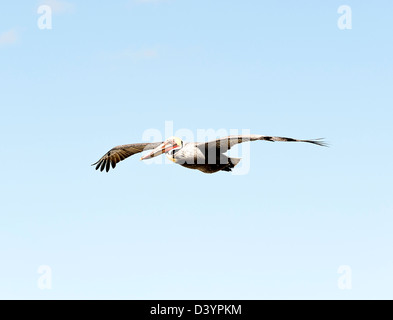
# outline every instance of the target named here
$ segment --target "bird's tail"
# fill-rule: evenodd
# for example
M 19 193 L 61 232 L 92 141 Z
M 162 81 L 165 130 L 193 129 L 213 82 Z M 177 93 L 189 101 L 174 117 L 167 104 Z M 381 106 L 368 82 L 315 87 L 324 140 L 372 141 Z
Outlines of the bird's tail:
M 220 170 L 224 171 L 231 172 L 234 167 L 239 163 L 241 159 L 239 158 L 228 158 L 228 163 L 225 167 Z
M 227 160 L 229 160 L 229 164 L 230 166 L 228 167 L 233 168 L 240 162 L 241 158 L 230 158 Z

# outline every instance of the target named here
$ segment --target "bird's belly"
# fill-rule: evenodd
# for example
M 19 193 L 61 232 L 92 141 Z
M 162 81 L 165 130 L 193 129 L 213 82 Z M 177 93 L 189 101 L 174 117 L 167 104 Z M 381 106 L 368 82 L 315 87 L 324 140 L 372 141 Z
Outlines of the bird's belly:
M 214 153 L 209 158 L 209 155 L 204 153 L 198 148 L 194 148 L 190 150 L 182 150 L 176 154 L 174 162 L 186 168 L 198 170 L 205 173 L 214 173 L 221 170 L 227 166 L 228 166 L 228 157 L 222 154 L 218 154 Z

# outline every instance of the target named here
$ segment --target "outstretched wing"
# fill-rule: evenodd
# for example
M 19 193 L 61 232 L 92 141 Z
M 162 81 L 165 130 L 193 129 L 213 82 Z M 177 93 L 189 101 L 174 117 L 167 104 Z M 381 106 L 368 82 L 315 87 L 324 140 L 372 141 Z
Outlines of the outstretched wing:
M 233 146 L 240 143 L 259 140 L 264 140 L 273 142 L 277 141 L 294 142 L 303 142 L 315 144 L 321 146 L 327 146 L 327 144 L 321 139 L 302 140 L 284 137 L 269 136 L 257 135 L 235 135 L 222 138 L 215 140 L 210 141 L 196 144 L 200 149 L 219 149 L 221 153 L 223 153 L 230 149 Z
M 164 142 L 157 142 L 155 143 L 141 143 L 122 145 L 117 146 L 108 151 L 104 156 L 91 166 L 96 165 L 96 170 L 100 169 L 100 171 L 106 170 L 107 173 L 110 169 L 110 167 L 115 168 L 117 163 L 137 153 L 139 153 L 145 150 L 149 150 L 154 149 Z

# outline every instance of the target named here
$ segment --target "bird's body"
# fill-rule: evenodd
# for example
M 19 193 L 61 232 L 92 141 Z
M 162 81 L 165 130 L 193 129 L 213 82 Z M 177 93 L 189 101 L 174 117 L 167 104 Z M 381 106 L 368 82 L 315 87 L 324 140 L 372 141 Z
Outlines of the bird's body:
M 216 151 L 219 150 L 215 148 L 209 149 L 205 149 L 204 144 L 196 143 L 185 143 L 182 149 L 174 150 L 167 153 L 167 157 L 172 161 L 186 168 L 199 170 L 205 173 L 214 173 L 218 171 L 230 171 L 241 159 L 226 157 L 228 156 Z
M 140 159 L 142 160 L 149 159 L 165 153 L 170 160 L 184 167 L 201 171 L 205 173 L 214 173 L 220 171 L 230 171 L 240 162 L 240 158 L 235 158 L 229 157 L 224 154 L 233 146 L 239 143 L 260 140 L 272 141 L 303 142 L 310 143 L 322 146 L 327 146 L 321 139 L 309 140 L 302 140 L 290 138 L 255 135 L 239 135 L 237 136 L 231 136 L 207 142 L 183 142 L 180 138 L 172 137 L 163 142 L 151 143 L 141 143 L 117 146 L 108 151 L 102 158 L 95 163 L 97 169 L 109 171 L 110 167 L 115 168 L 117 163 L 134 154 L 147 150 L 154 150 Z

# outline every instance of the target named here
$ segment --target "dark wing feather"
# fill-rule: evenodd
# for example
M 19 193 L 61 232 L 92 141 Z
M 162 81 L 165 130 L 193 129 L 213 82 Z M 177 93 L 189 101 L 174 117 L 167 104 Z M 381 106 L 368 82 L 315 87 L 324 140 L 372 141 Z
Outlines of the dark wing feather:
M 96 170 L 104 171 L 108 172 L 110 170 L 110 166 L 115 169 L 117 163 L 137 153 L 139 153 L 145 150 L 150 150 L 154 149 L 164 142 L 158 142 L 156 143 L 141 143 L 122 145 L 117 146 L 108 151 L 104 156 L 92 165 L 92 166 L 96 165 Z
M 321 139 L 302 140 L 284 137 L 269 136 L 257 135 L 233 135 L 235 136 L 230 136 L 207 142 L 202 143 L 198 143 L 197 146 L 202 149 L 213 149 L 211 148 L 219 149 L 221 153 L 223 153 L 230 149 L 233 146 L 240 143 L 252 141 L 263 140 L 274 142 L 274 141 L 297 142 L 303 142 L 315 144 L 321 146 L 327 146 L 327 144 Z

